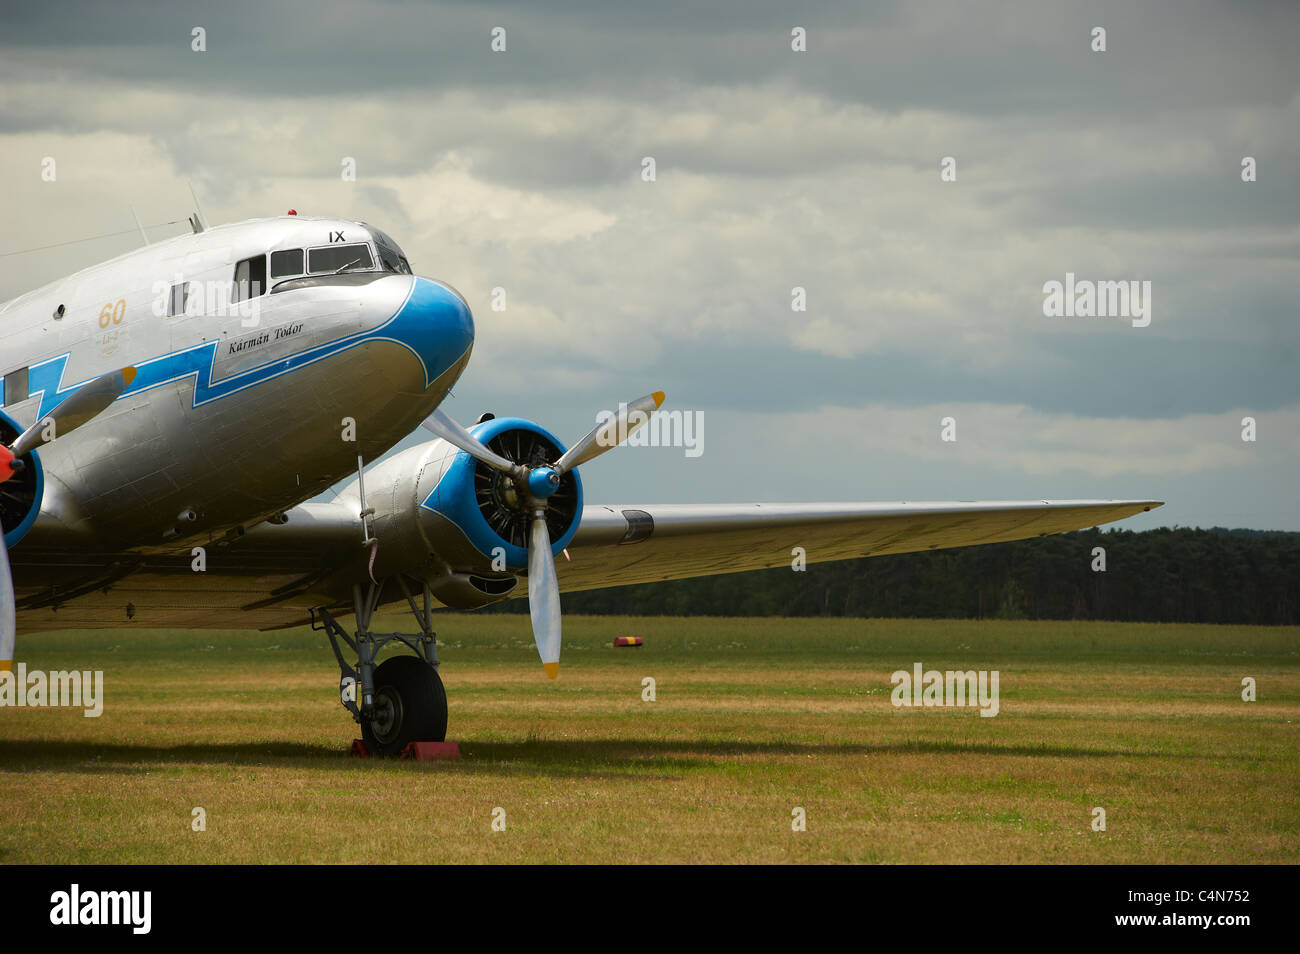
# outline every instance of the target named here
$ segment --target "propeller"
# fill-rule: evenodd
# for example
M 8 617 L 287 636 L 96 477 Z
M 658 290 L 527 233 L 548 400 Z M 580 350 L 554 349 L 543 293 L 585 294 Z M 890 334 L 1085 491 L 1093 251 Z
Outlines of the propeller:
M 136 368 L 130 366 L 90 379 L 55 408 L 24 431 L 8 446 L 0 445 L 0 483 L 5 482 L 25 466 L 23 458 L 32 451 L 73 430 L 95 417 L 121 396 L 136 377 Z M 0 672 L 12 669 L 16 637 L 16 609 L 12 575 L 2 528 L 0 528 Z
M 599 424 L 564 453 L 556 464 L 557 471 L 561 474 L 593 459 L 624 440 L 649 419 L 649 415 L 661 406 L 665 398 L 664 392 L 658 391 L 627 404 L 620 405 L 619 412 L 603 424 Z
M 441 410 L 436 410 L 421 423 L 427 430 L 493 468 L 513 476 L 522 471 L 522 467 L 504 457 L 493 452 Z
M 12 667 L 15 648 L 16 626 L 16 610 L 12 579 L 6 545 L 0 531 L 0 672 L 9 671 Z
M 559 587 L 546 517 L 547 501 L 558 489 L 563 475 L 623 442 L 649 419 L 650 415 L 661 406 L 665 398 L 664 392 L 658 391 L 634 401 L 620 405 L 618 412 L 594 428 L 570 448 L 554 463 L 529 467 L 509 460 L 491 450 L 442 411 L 436 410 L 422 424 L 429 431 L 488 466 L 509 476 L 532 512 L 528 551 L 528 568 L 530 615 L 536 643 L 547 677 L 557 679 L 561 644 L 561 620 Z
M 533 514 L 529 548 L 529 589 L 530 615 L 536 641 L 545 672 L 550 679 L 557 679 L 561 642 L 561 619 L 559 590 L 544 509 L 539 507 Z

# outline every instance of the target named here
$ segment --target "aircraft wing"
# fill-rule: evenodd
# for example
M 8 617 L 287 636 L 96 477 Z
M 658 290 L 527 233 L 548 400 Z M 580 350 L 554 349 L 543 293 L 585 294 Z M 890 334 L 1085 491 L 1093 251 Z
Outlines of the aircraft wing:
M 1091 527 L 1158 507 L 1158 501 L 1039 501 L 1011 502 L 590 505 L 584 507 L 580 529 L 556 564 L 562 592 L 790 565 L 795 547 L 802 547 L 809 563 L 877 555 L 1001 542 Z M 20 632 L 121 626 L 262 629 L 302 624 L 311 606 L 347 599 L 352 583 L 366 583 L 367 563 L 355 501 L 341 499 L 327 503 L 307 503 L 291 509 L 283 525 L 260 524 L 233 545 L 211 547 L 205 572 L 193 572 L 189 554 L 130 554 L 98 552 L 76 537 L 64 538 L 49 521 L 10 555 L 16 567 Z M 521 584 L 512 596 L 523 597 L 528 589 Z
M 571 559 L 556 561 L 562 592 L 792 565 L 795 547 L 803 548 L 808 563 L 1009 541 L 1093 527 L 1162 506 L 1162 502 L 1125 500 L 1007 501 L 999 502 L 720 504 L 585 506 L 579 532 L 568 548 Z

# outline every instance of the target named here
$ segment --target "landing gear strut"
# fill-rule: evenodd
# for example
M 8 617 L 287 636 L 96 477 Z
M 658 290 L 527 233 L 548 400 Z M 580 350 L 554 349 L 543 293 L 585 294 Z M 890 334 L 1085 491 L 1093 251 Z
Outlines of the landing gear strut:
M 428 586 L 424 584 L 422 605 L 418 605 L 404 577 L 395 577 L 421 630 L 419 635 L 397 633 L 377 634 L 371 631 L 372 619 L 387 581 L 352 587 L 357 626 L 356 634 L 350 636 L 326 608 L 313 609 L 313 629 L 325 630 L 340 668 L 340 700 L 362 729 L 363 740 L 371 754 L 397 757 L 411 741 L 445 741 L 447 721 L 447 698 L 438 673 L 435 635 L 432 628 L 432 597 Z M 385 646 L 394 641 L 404 643 L 416 656 L 392 656 L 376 666 L 376 657 Z M 341 639 L 357 658 L 356 666 L 349 665 L 339 644 Z

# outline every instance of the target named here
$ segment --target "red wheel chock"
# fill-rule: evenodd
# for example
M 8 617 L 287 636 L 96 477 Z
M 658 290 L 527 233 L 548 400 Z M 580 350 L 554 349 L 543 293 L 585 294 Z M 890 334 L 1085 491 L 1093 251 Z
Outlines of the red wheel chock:
M 400 759 L 431 760 L 443 760 L 460 759 L 459 745 L 453 742 L 413 741 L 407 745 L 400 755 Z M 353 739 L 348 755 L 352 757 L 369 758 L 371 754 L 361 739 Z
M 400 755 L 400 759 L 431 760 L 447 760 L 460 758 L 460 752 L 457 743 L 452 742 L 422 741 L 413 741 L 406 746 Z

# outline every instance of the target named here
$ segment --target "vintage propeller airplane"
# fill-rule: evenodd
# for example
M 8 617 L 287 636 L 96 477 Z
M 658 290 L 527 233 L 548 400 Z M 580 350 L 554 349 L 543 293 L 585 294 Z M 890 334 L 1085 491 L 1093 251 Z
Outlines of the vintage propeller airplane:
M 289 215 L 208 228 L 196 213 L 191 234 L 144 247 L 0 305 L 0 523 L 0 670 L 12 667 L 16 632 L 124 627 L 275 629 L 310 623 L 326 632 L 341 669 L 340 696 L 373 752 L 396 755 L 412 740 L 445 738 L 447 711 L 430 612 L 438 606 L 467 610 L 518 596 L 525 579 L 536 642 L 547 676 L 556 677 L 561 649 L 560 592 L 788 565 L 793 546 L 804 547 L 809 562 L 1013 540 L 1109 523 L 1161 504 L 1144 500 L 905 503 L 595 505 L 584 502 L 578 469 L 624 439 L 665 401 L 661 391 L 621 406 L 619 413 L 569 447 L 530 419 L 486 415 L 466 430 L 437 408 L 468 365 L 475 335 L 470 307 L 449 284 L 414 275 L 399 246 L 380 229 L 354 221 Z M 409 607 L 420 632 L 380 635 L 370 630 L 377 609 Z M 423 422 L 436 438 L 372 464 Z M 309 501 L 354 472 L 357 478 L 329 503 Z M 377 662 L 379 651 L 394 643 L 411 649 Z

